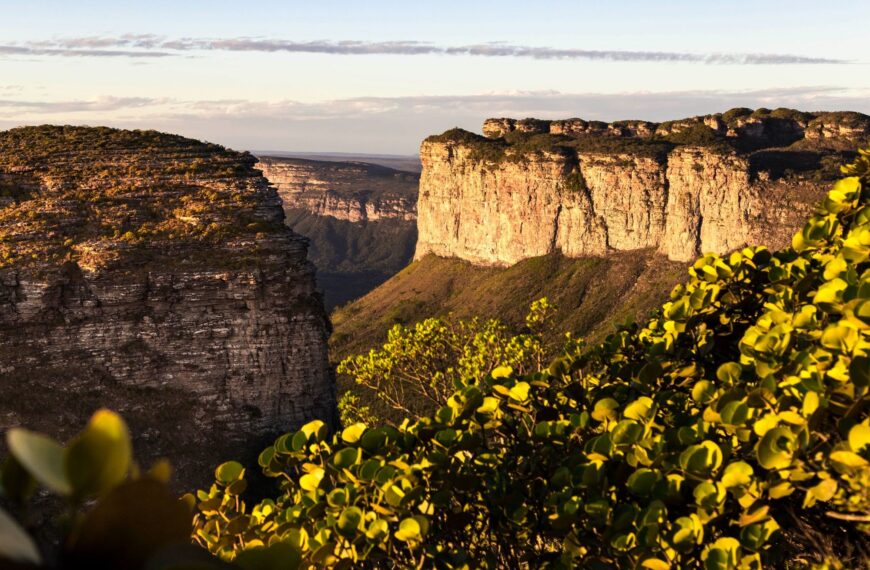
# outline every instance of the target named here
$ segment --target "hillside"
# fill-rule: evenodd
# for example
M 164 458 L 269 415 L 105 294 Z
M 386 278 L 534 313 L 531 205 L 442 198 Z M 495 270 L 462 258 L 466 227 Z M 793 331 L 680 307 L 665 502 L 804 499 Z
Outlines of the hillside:
M 0 430 L 24 424 L 64 439 L 77 431 L 95 409 L 108 406 L 125 414 L 136 434 L 137 453 L 145 462 L 171 455 L 184 486 L 201 481 L 213 464 L 231 454 L 244 454 L 269 434 L 315 418 L 331 420 L 334 407 L 333 381 L 326 354 L 329 325 L 315 285 L 314 267 L 306 258 L 306 240 L 287 228 L 277 193 L 255 169 L 252 155 L 154 131 L 127 131 L 104 128 L 42 126 L 0 131 L 0 360 L 3 364 L 0 386 Z
M 416 241 L 416 200 L 419 177 L 418 173 L 396 170 L 381 165 L 356 162 L 324 161 L 268 156 L 261 156 L 258 166 L 277 189 L 283 201 L 287 224 L 297 232 L 310 239 L 309 257 L 318 269 L 318 286 L 323 292 L 328 310 L 363 295 L 402 269 L 411 259 Z
M 561 343 L 562 334 L 569 331 L 592 341 L 600 340 L 616 323 L 644 318 L 650 310 L 666 299 L 671 288 L 686 277 L 686 266 L 647 251 L 617 253 L 609 257 L 573 259 L 556 254 L 525 260 L 506 268 L 476 266 L 466 261 L 429 256 L 415 261 L 391 279 L 362 298 L 332 312 L 333 332 L 330 342 L 331 360 L 335 362 L 350 354 L 363 353 L 383 342 L 390 327 L 398 323 L 411 324 L 432 316 L 441 316 L 451 313 L 459 317 L 499 318 L 519 329 L 532 301 L 546 296 L 559 308 L 549 328 L 552 334 L 548 340 L 555 344 Z M 345 378 L 338 377 L 339 394 L 351 388 L 386 415 L 371 396 Z

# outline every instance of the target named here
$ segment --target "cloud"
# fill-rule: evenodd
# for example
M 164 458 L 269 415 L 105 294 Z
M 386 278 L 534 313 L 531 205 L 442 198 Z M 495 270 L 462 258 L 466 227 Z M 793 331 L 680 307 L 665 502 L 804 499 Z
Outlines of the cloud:
M 42 115 L 89 113 L 97 112 L 102 113 L 154 106 L 165 100 L 141 97 L 101 97 L 96 99 L 86 100 L 41 101 L 14 99 L 6 99 L 0 98 L 0 117 L 7 114 L 18 114 L 25 113 Z
M 758 65 L 806 64 L 846 64 L 848 60 L 791 54 L 739 53 L 708 53 L 608 50 L 595 50 L 517 45 L 497 42 L 455 46 L 446 46 L 416 41 L 399 41 L 373 42 L 348 40 L 338 41 L 325 40 L 309 41 L 244 37 L 232 38 L 169 38 L 152 34 L 126 34 L 118 36 L 88 36 L 0 45 L 0 55 L 66 56 L 71 57 L 132 57 L 136 58 L 165 57 L 187 53 L 227 52 L 294 53 L 344 55 L 457 56 L 503 58 L 528 58 L 540 60 L 583 60 L 592 61 Z
M 733 107 L 791 107 L 809 111 L 853 110 L 870 114 L 870 89 L 843 88 L 832 86 L 731 91 L 705 90 L 656 92 L 591 93 L 531 92 L 488 93 L 450 96 L 364 97 L 308 102 L 285 100 L 270 101 L 237 99 L 188 100 L 167 98 L 111 97 L 76 100 L 28 100 L 0 93 L 0 127 L 47 123 L 104 125 L 128 128 L 157 129 L 220 143 L 237 149 L 393 153 L 414 153 L 424 137 L 457 126 L 478 132 L 484 119 L 491 116 L 530 117 L 549 119 L 576 117 L 599 120 L 640 119 L 659 121 L 725 111 Z
M 41 47 L 37 45 L 10 45 L 0 45 L 0 55 L 25 56 L 50 56 L 73 57 L 119 57 L 142 58 L 156 58 L 167 57 L 175 54 L 169 52 L 152 50 L 144 51 L 116 49 L 75 48 L 69 47 Z

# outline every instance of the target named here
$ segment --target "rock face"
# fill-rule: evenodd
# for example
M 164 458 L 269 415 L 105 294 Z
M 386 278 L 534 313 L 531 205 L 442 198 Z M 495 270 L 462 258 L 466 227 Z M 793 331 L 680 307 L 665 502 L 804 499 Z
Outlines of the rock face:
M 334 381 L 327 359 L 328 320 L 315 286 L 313 265 L 306 259 L 306 240 L 286 227 L 279 197 L 254 167 L 254 157 L 179 137 L 150 132 L 64 127 L 36 127 L 0 132 L 0 369 L 0 431 L 14 425 L 26 425 L 65 438 L 77 431 L 95 408 L 105 406 L 121 411 L 131 424 L 140 457 L 169 456 L 180 473 L 183 485 L 206 480 L 214 463 L 255 452 L 262 441 L 314 418 L 334 422 Z
M 412 257 L 416 240 L 416 205 L 419 175 L 378 165 L 358 162 L 331 162 L 303 159 L 260 156 L 258 167 L 277 189 L 283 201 L 288 225 L 311 240 L 310 257 L 317 267 L 319 285 L 323 288 L 327 309 L 363 295 L 405 267 Z
M 423 164 L 418 205 L 418 238 L 415 260 L 431 253 L 484 265 L 510 265 L 527 258 L 558 252 L 570 257 L 602 256 L 612 252 L 653 248 L 675 261 L 689 261 L 706 252 L 723 253 L 750 244 L 783 247 L 837 173 L 836 166 L 850 159 L 851 153 L 870 137 L 870 117 L 854 113 L 804 113 L 782 109 L 776 111 L 735 109 L 726 113 L 659 124 L 631 120 L 608 124 L 577 119 L 562 121 L 491 119 L 484 124 L 485 138 L 458 129 L 425 140 L 420 150 Z
M 354 222 L 397 220 L 412 222 L 416 220 L 416 186 L 420 178 L 413 173 L 394 170 L 383 166 L 361 163 L 333 162 L 263 156 L 259 158 L 258 167 L 278 191 L 287 209 L 304 209 L 315 215 L 332 217 L 339 220 Z

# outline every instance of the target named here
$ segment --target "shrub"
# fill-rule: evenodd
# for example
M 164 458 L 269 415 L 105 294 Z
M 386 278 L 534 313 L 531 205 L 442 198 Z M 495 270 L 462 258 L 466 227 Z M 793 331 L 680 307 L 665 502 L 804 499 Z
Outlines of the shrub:
M 867 408 L 870 379 L 870 152 L 865 152 L 830 192 L 819 210 L 795 236 L 793 247 L 776 253 L 754 246 L 723 257 L 708 254 L 692 265 L 689 282 L 676 288 L 658 314 L 643 325 L 623 327 L 595 349 L 558 358 L 545 370 L 525 375 L 503 365 L 480 375 L 463 377 L 448 403 L 430 416 L 392 428 L 353 424 L 330 438 L 322 421 L 281 437 L 259 457 L 263 472 L 280 480 L 280 494 L 248 508 L 238 495 L 242 474 L 219 478 L 208 491 L 200 491 L 195 540 L 228 560 L 249 550 L 290 549 L 302 565 L 466 568 L 481 567 L 700 568 L 713 569 L 754 568 L 781 562 L 783 553 L 774 550 L 794 510 L 807 522 L 837 520 L 856 538 L 870 525 L 870 423 Z
M 555 309 L 545 297 L 532 303 L 526 319 L 527 332 L 515 335 L 510 332 L 507 325 L 495 318 L 484 321 L 479 319 L 429 318 L 410 327 L 399 324 L 390 329 L 386 343 L 379 349 L 346 358 L 337 366 L 337 373 L 351 376 L 357 384 L 372 391 L 378 399 L 394 410 L 413 418 L 433 412 L 443 405 L 465 379 L 484 377 L 500 365 L 510 365 L 520 372 L 531 372 L 540 368 L 548 357 L 539 332 Z

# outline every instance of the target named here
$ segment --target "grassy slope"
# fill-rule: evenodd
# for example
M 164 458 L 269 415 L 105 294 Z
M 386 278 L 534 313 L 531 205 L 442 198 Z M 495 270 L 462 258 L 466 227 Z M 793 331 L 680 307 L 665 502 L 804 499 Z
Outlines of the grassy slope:
M 464 261 L 430 256 L 415 262 L 363 298 L 338 309 L 332 315 L 334 331 L 331 341 L 332 354 L 335 361 L 349 354 L 363 352 L 383 342 L 387 330 L 396 323 L 413 323 L 430 316 L 444 315 L 451 312 L 460 317 L 472 316 L 495 317 L 518 326 L 522 324 L 530 303 L 544 295 L 557 304 L 560 312 L 552 325 L 554 339 L 569 331 L 593 339 L 600 339 L 615 323 L 644 316 L 666 298 L 671 288 L 684 278 L 686 265 L 671 261 L 648 250 L 615 254 L 605 258 L 569 259 L 556 254 L 529 259 L 507 268 L 478 267 Z
M 363 353 L 382 344 L 389 328 L 398 323 L 411 324 L 429 317 L 451 313 L 460 317 L 498 318 L 520 329 L 523 324 L 530 302 L 545 296 L 557 304 L 559 311 L 550 328 L 552 334 L 548 341 L 560 343 L 564 333 L 569 331 L 592 341 L 600 340 L 618 323 L 642 318 L 665 300 L 673 286 L 682 281 L 686 273 L 686 265 L 671 261 L 648 250 L 615 254 L 605 258 L 570 259 L 555 254 L 526 260 L 506 268 L 480 267 L 461 260 L 441 258 L 431 255 L 414 263 L 363 297 L 332 312 L 334 330 L 330 343 L 332 360 L 336 363 L 349 354 Z M 350 378 L 338 377 L 338 395 L 350 389 L 382 419 L 400 421 L 400 416 L 379 402 L 373 393 L 354 384 Z

